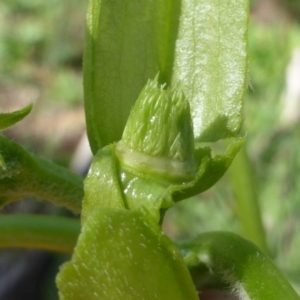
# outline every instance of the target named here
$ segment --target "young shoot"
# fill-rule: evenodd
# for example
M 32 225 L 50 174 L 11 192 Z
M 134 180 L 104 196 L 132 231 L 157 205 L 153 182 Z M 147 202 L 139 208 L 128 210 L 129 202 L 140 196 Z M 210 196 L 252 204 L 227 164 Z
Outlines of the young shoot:
M 161 176 L 170 180 L 189 180 L 195 175 L 196 169 L 196 165 L 194 157 L 194 139 L 192 122 L 189 103 L 184 94 L 178 87 L 165 89 L 165 85 L 159 85 L 157 76 L 152 82 L 150 79 L 141 92 L 131 112 L 123 133 L 122 140 L 117 144 L 116 151 L 122 165 L 126 166 L 139 172 L 157 176 Z

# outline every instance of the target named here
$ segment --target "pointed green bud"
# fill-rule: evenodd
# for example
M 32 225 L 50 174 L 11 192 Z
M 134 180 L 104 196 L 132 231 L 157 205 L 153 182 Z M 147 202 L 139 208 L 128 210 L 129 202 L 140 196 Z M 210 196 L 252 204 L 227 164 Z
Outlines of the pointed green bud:
M 183 180 L 188 179 L 193 176 L 195 171 L 194 150 L 194 139 L 192 122 L 189 103 L 182 92 L 179 88 L 165 89 L 163 85 L 159 87 L 157 76 L 153 81 L 149 81 L 143 89 L 138 98 L 131 112 L 123 133 L 122 139 L 117 146 L 117 154 L 122 163 L 132 168 L 147 174 L 163 175 L 165 177 Z

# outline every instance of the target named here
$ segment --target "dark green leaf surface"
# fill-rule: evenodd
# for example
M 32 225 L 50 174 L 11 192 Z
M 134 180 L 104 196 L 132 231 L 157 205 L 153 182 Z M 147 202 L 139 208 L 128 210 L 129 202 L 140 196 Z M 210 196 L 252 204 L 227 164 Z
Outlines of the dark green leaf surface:
M 1 113 L 0 116 L 0 130 L 2 130 L 14 125 L 15 124 L 20 121 L 24 118 L 30 113 L 32 108 L 32 104 L 29 104 L 29 105 L 20 110 L 9 113 Z
M 199 299 L 187 268 L 179 251 L 166 235 L 164 235 L 158 225 L 149 220 L 146 212 L 141 210 L 111 209 L 106 208 L 93 213 L 88 217 L 78 241 L 72 260 L 64 265 L 57 278 L 57 282 L 60 292 L 60 299 L 65 300 L 89 299 L 114 300 L 141 300 L 168 300 L 194 300 Z

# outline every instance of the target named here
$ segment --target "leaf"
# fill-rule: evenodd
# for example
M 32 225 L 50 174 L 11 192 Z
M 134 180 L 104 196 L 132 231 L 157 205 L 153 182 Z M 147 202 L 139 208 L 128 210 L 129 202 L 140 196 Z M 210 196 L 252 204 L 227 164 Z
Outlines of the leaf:
M 179 246 L 184 254 L 185 261 L 190 269 L 193 269 L 193 273 L 197 276 L 197 269 L 201 274 L 204 269 L 208 270 L 213 274 L 217 274 L 222 277 L 223 282 L 229 284 L 233 289 L 239 299 L 245 299 L 268 300 L 280 299 L 299 300 L 299 297 L 288 282 L 268 256 L 253 243 L 233 233 L 220 231 L 221 232 L 210 232 L 202 234 L 192 241 Z
M 82 177 L 62 167 L 28 153 L 23 147 L 5 137 L 0 134 L 0 153 L 7 168 L 0 168 L 0 207 L 1 207 L 13 201 L 19 200 L 28 197 L 34 197 L 43 200 L 48 200 L 58 205 L 62 205 L 79 214 L 81 210 L 81 203 L 83 195 L 83 181 Z
M 209 0 L 182 0 L 179 31 L 176 46 L 172 82 L 181 84 L 182 88 L 190 102 L 194 127 L 194 135 L 198 141 L 212 142 L 224 138 L 234 136 L 238 133 L 242 124 L 242 99 L 246 85 L 247 59 L 248 0 Z
M 195 300 L 199 299 L 187 268 L 177 248 L 161 230 L 158 225 L 148 220 L 146 212 L 141 210 L 111 209 L 107 208 L 95 212 L 88 217 L 78 241 L 72 260 L 63 266 L 56 280 L 60 293 L 60 299 L 75 300 L 79 299 L 126 300 L 140 299 L 149 300 L 161 299 L 184 300 Z
M 28 105 L 22 109 L 9 113 L 1 113 L 0 116 L 0 130 L 2 130 L 12 126 L 23 119 L 31 112 L 33 104 L 30 104 Z
M 207 190 L 213 186 L 223 176 L 230 166 L 233 160 L 243 145 L 245 141 L 242 137 L 238 139 L 233 139 L 227 150 L 224 154 L 212 157 L 209 148 L 201 148 L 195 151 L 196 160 L 200 163 L 199 164 L 198 172 L 194 180 L 189 183 L 172 187 L 174 200 L 177 201 L 191 197 L 201 193 Z
M 81 215 L 82 224 L 84 223 L 86 218 L 93 212 L 96 210 L 110 207 L 111 208 L 124 208 L 125 206 L 123 195 L 123 191 L 120 187 L 119 171 L 117 167 L 117 163 L 113 150 L 112 152 L 113 145 L 109 145 L 99 151 L 94 157 L 88 174 L 84 182 L 84 197 Z
M 87 18 L 87 29 L 84 59 L 84 82 L 85 106 L 88 135 L 93 153 L 108 144 L 120 140 L 130 110 L 142 88 L 150 78 L 154 78 L 158 71 L 160 72 L 159 83 L 179 84 L 190 101 L 195 135 L 198 141 L 215 141 L 221 138 L 236 136 L 242 124 L 242 97 L 246 86 L 245 79 L 247 68 L 247 44 L 248 0 L 229 1 L 205 0 L 159 0 L 155 1 L 149 0 L 140 1 L 136 0 L 109 1 L 90 0 Z
M 160 83 L 170 82 L 180 9 L 180 0 L 120 0 L 116 1 L 98 0 L 90 0 L 87 17 L 87 27 L 84 58 L 84 82 L 85 108 L 89 141 L 94 154 L 101 148 L 108 144 L 120 140 L 126 122 L 131 108 L 143 87 L 150 78 L 154 78 L 158 71 L 160 72 Z

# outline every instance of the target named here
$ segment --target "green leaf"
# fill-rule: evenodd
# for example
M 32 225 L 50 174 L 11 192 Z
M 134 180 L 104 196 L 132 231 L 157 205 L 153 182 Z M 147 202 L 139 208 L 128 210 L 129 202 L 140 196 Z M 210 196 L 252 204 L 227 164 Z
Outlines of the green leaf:
M 96 0 L 90 0 L 87 17 L 87 27 L 84 58 L 84 83 L 85 105 L 88 135 L 93 153 L 108 144 L 120 140 L 126 122 L 131 108 L 143 87 L 150 78 L 154 78 L 158 71 L 160 72 L 160 83 L 170 83 L 180 9 L 180 0 L 124 0 L 120 1 Z
M 195 158 L 199 165 L 197 174 L 194 180 L 181 186 L 181 185 L 176 186 L 172 187 L 174 201 L 185 199 L 201 193 L 210 188 L 223 176 L 230 166 L 233 160 L 243 145 L 245 141 L 243 138 L 237 138 L 232 141 L 227 150 L 224 154 L 213 157 L 211 156 L 211 152 L 209 148 L 200 148 L 195 151 Z
M 0 130 L 2 130 L 12 126 L 23 119 L 24 118 L 31 112 L 33 104 L 30 104 L 28 105 L 22 109 L 9 113 L 0 113 Z
M 19 200 L 28 197 L 34 197 L 38 199 L 51 201 L 55 204 L 64 206 L 76 213 L 80 213 L 81 209 L 81 203 L 83 195 L 83 178 L 77 174 L 73 173 L 66 169 L 55 164 L 35 156 L 29 153 L 21 146 L 5 137 L 0 134 L 0 153 L 6 165 L 6 169 L 0 168 L 0 207 L 1 207 L 13 201 Z
M 287 299 L 292 300 L 299 300 L 299 297 L 285 278 L 268 256 L 253 243 L 233 233 L 227 232 L 211 232 L 202 234 L 190 243 L 182 244 L 180 247 L 184 254 L 184 258 L 189 268 L 193 269 L 195 275 L 197 267 L 201 274 L 204 269 L 208 269 L 211 273 L 220 275 L 223 281 L 231 286 L 233 290 L 239 297 L 239 299 L 262 300 Z
M 199 300 L 198 296 L 187 268 L 177 248 L 161 230 L 158 225 L 148 220 L 146 212 L 141 210 L 111 209 L 104 209 L 95 212 L 88 217 L 78 241 L 72 260 L 63 266 L 57 278 L 57 283 L 60 293 L 60 299 L 74 300 L 78 299 L 127 300 L 139 299 L 150 300 L 161 299 L 184 300 Z
M 190 102 L 195 135 L 198 141 L 215 141 L 221 138 L 236 136 L 242 124 L 242 99 L 246 84 L 245 80 L 247 68 L 247 44 L 248 0 L 229 1 L 205 0 L 194 1 L 186 0 L 146 0 L 142 1 L 134 0 L 113 1 L 101 0 L 90 0 L 87 18 L 87 29 L 84 59 L 84 80 L 85 106 L 88 134 L 93 153 L 105 145 L 120 140 L 130 110 L 146 81 L 160 72 L 159 83 L 170 85 L 179 84 Z
M 208 0 L 183 0 L 181 7 L 180 24 L 176 46 L 172 82 L 181 84 L 183 91 L 190 102 L 194 127 L 194 134 L 198 141 L 212 142 L 222 138 L 234 136 L 238 133 L 242 124 L 242 99 L 246 84 L 247 60 L 247 36 L 248 14 L 248 0 Z

